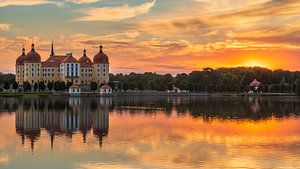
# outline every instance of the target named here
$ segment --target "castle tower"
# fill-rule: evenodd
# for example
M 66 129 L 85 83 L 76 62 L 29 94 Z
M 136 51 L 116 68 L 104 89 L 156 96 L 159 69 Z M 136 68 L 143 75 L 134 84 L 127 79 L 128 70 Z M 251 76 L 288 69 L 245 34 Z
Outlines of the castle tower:
M 25 53 L 25 49 L 23 46 L 22 53 L 16 60 L 15 70 L 16 72 L 16 82 L 21 86 L 23 85 L 24 79 L 24 67 Z
M 103 46 L 101 45 L 100 44 L 99 51 L 94 57 L 93 60 L 93 81 L 95 81 L 99 86 L 102 83 L 108 83 L 109 81 L 109 59 L 107 55 L 103 52 Z
M 26 54 L 24 61 L 24 81 L 27 81 L 32 84 L 40 82 L 42 78 L 41 73 L 41 58 L 39 54 L 35 51 L 34 44 L 32 44 L 31 47 L 31 51 Z

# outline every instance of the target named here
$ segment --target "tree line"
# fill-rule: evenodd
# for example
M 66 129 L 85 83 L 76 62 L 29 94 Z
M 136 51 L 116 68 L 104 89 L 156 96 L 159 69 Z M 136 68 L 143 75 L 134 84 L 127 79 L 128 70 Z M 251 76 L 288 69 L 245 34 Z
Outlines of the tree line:
M 240 93 L 249 91 L 252 88 L 249 86 L 250 82 L 256 79 L 262 83 L 259 90 L 263 92 L 282 93 L 298 93 L 300 96 L 300 71 L 292 71 L 279 69 L 277 70 L 271 70 L 266 68 L 256 67 L 238 67 L 234 68 L 220 68 L 216 69 L 208 68 L 198 71 L 193 71 L 190 73 L 180 73 L 175 76 L 168 74 L 160 74 L 149 72 L 142 73 L 116 74 L 110 74 L 110 81 L 109 85 L 115 89 L 116 87 L 125 91 L 130 90 L 149 90 L 164 91 L 173 89 L 173 85 L 183 90 L 188 90 L 191 92 L 229 92 Z M 24 82 L 24 90 L 28 91 L 32 89 L 35 91 L 48 89 L 49 90 L 64 91 L 73 84 L 69 83 L 67 84 L 61 81 L 58 81 L 53 83 L 47 83 L 47 85 L 43 82 L 36 83 L 32 85 L 28 82 Z M 14 89 L 18 87 L 13 74 L 0 74 L 0 84 L 5 87 L 12 85 Z M 97 83 L 93 82 L 90 85 L 90 89 L 94 91 L 98 88 Z
M 192 92 L 229 92 L 242 93 L 251 90 L 250 83 L 255 79 L 261 82 L 260 91 L 264 92 L 283 93 L 291 93 L 296 92 L 300 94 L 300 71 L 291 71 L 279 69 L 277 70 L 271 70 L 266 68 L 256 67 L 237 67 L 235 68 L 217 68 L 219 69 L 205 68 L 200 71 L 193 71 L 190 73 L 179 73 L 174 77 L 170 74 L 160 74 L 149 72 L 143 73 L 115 74 L 110 74 L 110 81 L 119 81 L 119 88 L 126 90 L 131 89 L 146 90 L 144 89 L 161 91 L 170 90 L 175 86 L 183 90 L 188 90 Z

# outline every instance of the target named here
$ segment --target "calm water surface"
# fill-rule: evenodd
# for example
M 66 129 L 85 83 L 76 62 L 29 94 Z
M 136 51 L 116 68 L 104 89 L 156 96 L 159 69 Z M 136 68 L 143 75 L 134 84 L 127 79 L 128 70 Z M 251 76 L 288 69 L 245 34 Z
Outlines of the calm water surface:
M 203 97 L 146 97 L 102 98 L 79 98 L 58 97 L 54 98 L 16 98 L 0 99 L 0 168 L 45 169 L 51 168 L 74 169 L 129 168 L 160 168 L 164 169 L 201 168 L 300 168 L 300 99 L 295 97 L 245 97 L 237 98 L 221 97 L 217 98 Z

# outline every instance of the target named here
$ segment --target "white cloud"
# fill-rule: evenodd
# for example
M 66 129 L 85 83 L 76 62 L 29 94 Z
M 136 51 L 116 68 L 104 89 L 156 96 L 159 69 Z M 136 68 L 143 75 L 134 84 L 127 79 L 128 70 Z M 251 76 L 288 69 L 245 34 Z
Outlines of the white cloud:
M 0 23 L 0 30 L 5 31 L 10 31 L 11 24 L 10 26 L 10 24 L 6 24 Z
M 134 17 L 138 15 L 148 13 L 151 8 L 155 5 L 156 1 L 157 0 L 151 0 L 153 1 L 142 4 L 138 6 L 131 7 L 127 4 L 122 5 L 124 6 L 113 7 L 109 7 L 93 8 L 87 10 L 81 11 L 80 12 L 85 14 L 87 16 L 85 16 L 75 19 L 75 21 L 117 21 Z
M 62 6 L 63 3 L 61 2 L 46 0 L 0 0 L 0 7 L 13 6 L 30 6 L 34 5 L 49 4 L 54 4 L 58 6 Z
M 77 4 L 81 4 L 92 3 L 97 2 L 102 0 L 67 0 L 69 1 Z

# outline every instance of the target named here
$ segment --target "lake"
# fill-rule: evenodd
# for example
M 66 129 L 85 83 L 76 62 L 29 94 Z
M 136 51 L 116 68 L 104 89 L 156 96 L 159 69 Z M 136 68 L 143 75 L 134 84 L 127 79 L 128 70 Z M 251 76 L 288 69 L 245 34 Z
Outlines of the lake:
M 0 98 L 0 168 L 27 169 L 80 169 L 123 168 L 127 169 L 136 168 L 159 168 L 166 169 L 199 168 L 300 168 L 300 98 L 294 97 L 127 97 L 101 98 L 85 97 L 79 98 L 59 97 L 37 98 Z

